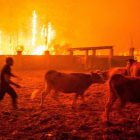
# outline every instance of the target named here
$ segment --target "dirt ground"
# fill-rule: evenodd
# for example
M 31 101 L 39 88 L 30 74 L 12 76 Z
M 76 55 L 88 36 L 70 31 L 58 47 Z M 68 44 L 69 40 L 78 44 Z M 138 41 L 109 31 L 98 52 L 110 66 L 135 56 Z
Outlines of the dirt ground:
M 74 93 L 68 94 L 60 93 L 59 97 L 64 106 L 59 106 L 56 101 L 54 101 L 50 94 L 46 97 L 44 103 L 44 107 L 40 109 L 39 105 L 41 100 L 41 92 L 37 94 L 36 98 L 33 101 L 30 96 L 35 89 L 30 88 L 39 88 L 44 89 L 44 77 L 46 70 L 33 70 L 31 71 L 12 71 L 21 77 L 23 81 L 13 80 L 18 83 L 23 87 L 30 87 L 28 88 L 14 88 L 18 95 L 18 103 L 19 109 L 15 111 L 12 109 L 10 96 L 7 93 L 4 98 L 0 103 L 0 138 L 4 140 L 52 140 L 121 140 L 136 140 L 140 139 L 140 124 L 137 120 L 140 110 L 139 104 L 127 104 L 124 110 L 126 114 L 126 117 L 123 117 L 118 114 L 116 110 L 118 102 L 115 103 L 110 114 L 110 119 L 113 124 L 107 125 L 102 119 L 102 115 L 104 111 L 104 108 L 108 98 L 109 92 L 107 84 L 94 84 L 85 92 L 85 96 L 86 104 L 82 104 L 80 97 L 77 102 L 77 106 L 73 109 L 71 107 L 72 101 L 73 103 Z

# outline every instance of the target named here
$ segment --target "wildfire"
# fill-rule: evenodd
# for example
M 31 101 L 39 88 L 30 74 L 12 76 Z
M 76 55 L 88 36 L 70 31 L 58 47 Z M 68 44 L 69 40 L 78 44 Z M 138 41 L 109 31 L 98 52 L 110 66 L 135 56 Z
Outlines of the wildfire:
M 49 46 L 51 35 L 51 23 L 49 21 L 48 26 L 48 44 Z
M 7 34 L 8 42 L 7 44 L 8 48 L 4 47 L 4 42 L 6 41 L 1 39 L 2 37 L 1 32 L 0 30 L 0 54 L 8 54 L 13 55 L 17 54 L 17 51 L 22 51 L 22 55 L 43 55 L 44 53 L 44 51 L 50 51 L 48 52 L 52 55 L 62 54 L 63 55 L 67 53 L 66 51 L 67 49 L 70 45 L 65 42 L 66 43 L 60 44 L 63 42 L 59 42 L 55 41 L 56 37 L 56 33 L 54 29 L 52 29 L 52 25 L 51 22 L 48 22 L 47 24 L 36 21 L 39 20 L 39 19 L 36 13 L 36 11 L 33 11 L 32 22 L 31 21 L 32 29 L 29 33 L 30 36 L 28 36 L 25 38 L 18 38 L 18 37 L 17 33 L 15 37 L 15 34 L 10 33 L 10 39 L 8 35 Z M 20 37 L 24 37 L 25 36 L 21 36 L 23 32 L 22 33 L 22 28 L 20 34 L 19 32 Z M 15 41 L 16 37 L 19 42 L 17 43 L 19 44 L 15 43 Z M 5 35 L 3 34 L 3 36 L 7 36 Z M 25 40 L 26 42 L 23 41 Z M 40 23 L 42 24 L 39 24 Z
M 43 55 L 44 51 L 46 47 L 45 45 L 43 46 L 39 46 L 34 49 L 31 54 L 34 55 Z
M 42 27 L 41 32 L 41 38 L 44 38 L 44 43 L 45 45 L 38 46 L 34 49 L 33 50 L 31 53 L 33 55 L 43 55 L 44 51 L 47 50 L 48 50 L 48 47 L 50 43 L 51 39 L 51 24 L 52 23 L 48 22 L 48 27 L 46 30 L 45 26 Z M 36 39 L 35 38 L 35 32 L 36 34 L 35 29 L 33 29 L 34 33 L 33 35 L 34 43 Z M 52 52 L 53 48 L 53 47 L 49 49 L 51 50 Z M 33 27 L 35 27 L 34 25 Z
M 32 47 L 36 46 L 35 45 L 35 41 L 36 37 L 35 39 L 36 29 L 36 16 L 37 18 L 35 11 L 33 13 L 33 28 L 32 33 L 33 31 L 32 42 Z

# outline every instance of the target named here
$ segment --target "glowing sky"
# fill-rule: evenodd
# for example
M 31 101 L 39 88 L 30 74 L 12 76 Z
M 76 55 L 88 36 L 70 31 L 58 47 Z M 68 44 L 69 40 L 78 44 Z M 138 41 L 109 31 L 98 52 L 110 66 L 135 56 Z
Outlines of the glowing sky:
M 20 28 L 20 24 L 25 24 L 25 21 L 29 22 L 32 16 L 32 12 L 35 10 L 39 17 L 45 22 L 50 21 L 56 32 L 58 40 L 65 40 L 72 43 L 73 47 L 85 47 L 107 45 L 115 45 L 115 55 L 121 51 L 127 51 L 129 47 L 131 47 L 131 37 L 133 41 L 133 45 L 136 49 L 140 49 L 140 1 L 138 0 L 23 0 L 25 1 L 17 0 L 0 0 L 0 30 L 8 32 L 15 30 L 16 28 Z

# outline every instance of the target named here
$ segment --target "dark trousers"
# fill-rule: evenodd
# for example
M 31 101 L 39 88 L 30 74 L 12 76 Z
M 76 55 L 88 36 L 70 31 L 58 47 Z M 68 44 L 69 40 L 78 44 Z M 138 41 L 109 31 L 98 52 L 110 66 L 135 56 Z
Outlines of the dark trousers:
M 9 84 L 6 84 L 2 85 L 1 83 L 0 88 L 0 102 L 2 100 L 6 93 L 7 93 L 11 96 L 13 103 L 13 105 L 16 105 L 17 101 L 17 97 L 18 97 L 15 91 Z

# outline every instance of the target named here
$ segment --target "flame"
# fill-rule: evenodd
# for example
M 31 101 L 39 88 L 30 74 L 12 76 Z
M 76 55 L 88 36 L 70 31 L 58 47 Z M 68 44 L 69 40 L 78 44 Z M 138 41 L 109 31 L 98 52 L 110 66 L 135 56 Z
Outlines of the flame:
M 49 21 L 48 26 L 48 44 L 49 46 L 51 35 L 51 23 Z
M 52 29 L 52 25 L 51 22 L 48 22 L 46 26 L 45 23 L 42 27 L 42 25 L 37 26 L 39 25 L 36 23 L 41 23 L 36 20 L 38 19 L 37 16 L 36 11 L 33 11 L 32 24 L 32 29 L 30 33 L 29 31 L 29 38 L 27 35 L 27 38 L 21 35 L 19 36 L 24 38 L 19 38 L 18 39 L 18 46 L 16 42 L 15 44 L 15 38 L 18 37 L 14 35 L 16 34 L 10 33 L 10 36 L 8 35 L 1 34 L 1 30 L 0 33 L 0 54 L 5 54 L 16 55 L 18 50 L 19 51 L 22 51 L 22 54 L 23 55 L 42 55 L 45 53 L 43 52 L 48 50 L 51 55 L 54 55 L 59 54 L 64 55 L 68 53 L 66 50 L 67 50 L 70 45 L 66 43 L 67 42 L 61 43 L 64 41 L 61 41 L 56 38 L 56 34 L 55 29 Z M 9 39 L 2 40 L 2 38 L 5 38 L 5 36 Z M 19 33 L 20 34 L 22 34 L 23 33 L 21 29 Z M 20 42 L 24 40 L 25 40 L 26 38 L 26 42 Z M 23 47 L 23 49 L 21 50 L 21 47 Z M 7 44 L 4 42 L 8 42 Z
M 137 51 L 134 51 L 134 55 L 137 55 Z
M 36 18 L 37 16 L 34 10 L 33 15 L 33 28 L 32 33 L 33 31 L 32 42 L 32 47 L 36 46 L 35 45 L 35 41 L 36 37 L 35 39 L 36 29 Z
M 43 46 L 39 46 L 34 49 L 31 54 L 32 55 L 43 55 L 46 47 L 45 45 Z
M 125 51 L 127 52 L 121 52 L 120 51 L 119 56 L 129 56 L 129 51 Z
M 44 25 L 41 30 L 41 38 L 43 38 L 44 34 Z M 40 28 L 41 28 L 41 27 L 40 26 Z

